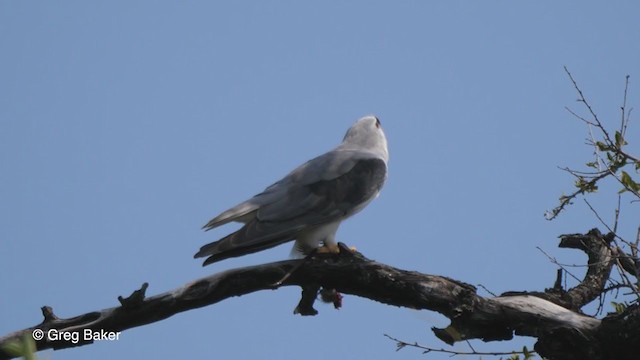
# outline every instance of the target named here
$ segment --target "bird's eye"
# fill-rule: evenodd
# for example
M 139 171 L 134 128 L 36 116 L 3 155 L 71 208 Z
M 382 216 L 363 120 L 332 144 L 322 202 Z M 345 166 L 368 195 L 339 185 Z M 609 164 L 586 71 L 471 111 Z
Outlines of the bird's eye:
M 376 122 L 375 124 L 376 128 L 380 128 L 381 124 L 379 119 L 376 117 Z

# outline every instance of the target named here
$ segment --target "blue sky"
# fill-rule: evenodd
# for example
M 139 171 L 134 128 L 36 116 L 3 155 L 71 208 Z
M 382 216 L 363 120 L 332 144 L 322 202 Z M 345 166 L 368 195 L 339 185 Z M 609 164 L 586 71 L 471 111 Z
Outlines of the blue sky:
M 240 2 L 135 1 L 107 2 L 65 1 L 47 2 L 0 1 L 0 219 L 0 335 L 41 322 L 40 306 L 51 305 L 58 316 L 68 317 L 118 304 L 116 299 L 149 282 L 148 294 L 156 294 L 224 269 L 286 259 L 290 245 L 203 268 L 192 257 L 199 247 L 234 230 L 233 224 L 204 234 L 199 228 L 214 215 L 263 189 L 299 164 L 335 146 L 355 119 L 367 114 L 377 114 L 387 133 L 391 158 L 389 178 L 378 200 L 339 228 L 338 240 L 354 245 L 368 257 L 401 268 L 452 277 L 499 293 L 508 290 L 541 290 L 553 284 L 556 268 L 535 247 L 539 247 L 568 263 L 585 263 L 582 255 L 556 248 L 558 234 L 584 232 L 600 224 L 581 201 L 555 222 L 542 218 L 561 193 L 570 191 L 573 180 L 556 166 L 576 166 L 590 160 L 586 128 L 563 109 L 566 105 L 582 112 L 562 66 L 568 66 L 603 120 L 616 127 L 625 75 L 631 74 L 630 104 L 638 106 L 640 67 L 640 5 L 634 1 L 532 2 L 524 3 L 453 1 Z M 119 341 L 42 354 L 47 359 L 167 358 L 184 357 L 311 359 L 412 359 L 425 356 L 409 348 L 399 352 L 382 333 L 436 347 L 446 346 L 430 335 L 431 326 L 444 327 L 448 320 L 433 312 L 394 308 L 347 295 L 340 311 L 318 304 L 319 316 L 305 318 L 291 314 L 300 294 L 296 287 L 247 295 L 124 332 Z M 621 220 L 628 237 L 635 231 L 639 210 L 625 203 Z M 531 347 L 533 340 L 521 338 L 512 343 L 473 344 L 477 350 Z M 602 193 L 592 199 L 605 218 L 612 219 L 613 195 Z M 429 359 L 449 358 L 430 353 Z

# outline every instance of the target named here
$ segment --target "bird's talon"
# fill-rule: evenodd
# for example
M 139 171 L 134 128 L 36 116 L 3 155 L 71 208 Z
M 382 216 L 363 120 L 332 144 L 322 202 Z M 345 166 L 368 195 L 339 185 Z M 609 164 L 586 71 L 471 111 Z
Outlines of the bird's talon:
M 318 248 L 317 247 L 316 253 L 319 254 L 338 254 L 342 251 L 341 250 L 340 246 L 336 244 L 327 244 L 329 245 L 324 245 Z
M 343 255 L 349 256 L 353 256 L 357 251 L 355 246 L 351 246 L 351 247 L 339 241 L 338 246 L 340 250 L 340 254 Z

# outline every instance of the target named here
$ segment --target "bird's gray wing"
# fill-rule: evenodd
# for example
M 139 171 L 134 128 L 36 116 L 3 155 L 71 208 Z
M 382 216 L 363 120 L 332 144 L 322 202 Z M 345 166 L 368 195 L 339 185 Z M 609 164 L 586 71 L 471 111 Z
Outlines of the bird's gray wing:
M 271 201 L 260 204 L 255 210 L 255 214 L 242 228 L 218 241 L 203 246 L 195 257 L 208 257 L 203 266 L 224 259 L 252 253 L 278 245 L 296 238 L 300 231 L 307 230 L 348 216 L 359 209 L 359 206 L 368 202 L 378 193 L 386 178 L 386 163 L 382 159 L 363 156 L 355 156 L 351 155 L 337 162 L 332 157 L 315 163 L 309 162 L 295 170 L 282 180 L 266 189 L 264 194 Z
M 209 222 L 202 227 L 206 231 L 233 221 L 247 223 L 255 217 L 255 211 L 264 206 L 277 202 L 284 197 L 291 196 L 290 192 L 295 188 L 321 181 L 334 179 L 350 171 L 359 159 L 371 158 L 370 154 L 354 151 L 338 151 L 334 150 L 312 159 L 290 172 L 287 176 L 266 188 L 263 192 L 225 211 L 209 221 Z M 291 209 L 290 206 L 285 209 Z

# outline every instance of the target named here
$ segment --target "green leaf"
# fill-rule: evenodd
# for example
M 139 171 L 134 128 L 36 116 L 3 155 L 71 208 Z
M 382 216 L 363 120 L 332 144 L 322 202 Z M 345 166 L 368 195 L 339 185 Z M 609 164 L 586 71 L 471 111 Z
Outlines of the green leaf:
M 11 342 L 3 346 L 2 349 L 6 352 L 16 357 L 21 356 L 26 360 L 34 360 L 37 358 L 35 357 L 36 347 L 35 342 L 30 333 L 24 333 L 22 339 Z
M 599 189 L 598 188 L 595 182 L 591 181 L 587 181 L 584 177 L 578 177 L 576 180 L 574 185 L 580 190 L 584 192 L 590 193 L 595 192 Z
M 23 347 L 21 342 L 19 341 L 12 341 L 2 346 L 3 351 L 4 351 L 8 353 L 13 356 L 22 356 L 23 352 Z
M 612 300 L 611 305 L 613 306 L 614 310 L 617 314 L 620 314 L 624 312 L 626 308 L 626 306 L 624 303 L 620 303 L 614 302 Z
M 602 142 L 598 141 L 596 141 L 596 147 L 597 147 L 599 151 L 606 151 L 610 150 L 609 146 L 608 146 Z
M 589 167 L 596 169 L 598 168 L 598 166 L 597 162 L 593 161 L 595 162 L 590 162 L 586 163 L 586 166 Z
M 460 333 L 458 332 L 456 328 L 450 325 L 448 327 L 444 329 L 448 334 L 454 341 L 455 342 L 461 341 L 462 338 Z
M 636 183 L 627 172 L 623 171 L 621 171 L 621 181 L 623 185 L 627 188 L 631 189 L 636 192 L 640 191 L 640 184 Z
M 524 359 L 527 360 L 532 359 L 534 356 L 534 354 L 528 350 L 526 346 L 524 346 L 522 351 L 524 356 Z
M 620 148 L 627 144 L 622 135 L 620 132 L 621 131 L 616 131 L 615 134 L 615 143 L 616 147 Z

